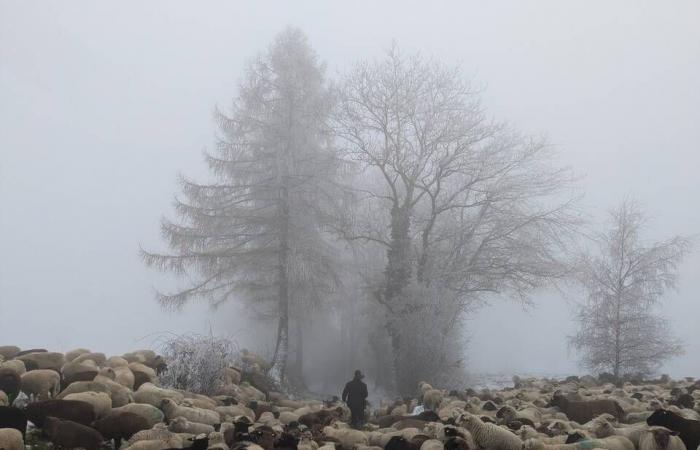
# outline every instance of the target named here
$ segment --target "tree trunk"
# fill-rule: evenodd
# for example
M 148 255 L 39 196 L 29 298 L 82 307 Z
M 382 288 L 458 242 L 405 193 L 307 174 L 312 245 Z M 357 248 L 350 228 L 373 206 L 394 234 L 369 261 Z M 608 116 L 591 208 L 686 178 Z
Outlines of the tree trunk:
M 401 329 L 400 323 L 402 318 L 401 301 L 401 294 L 410 281 L 411 274 L 410 251 L 411 243 L 409 234 L 410 226 L 410 216 L 408 207 L 400 207 L 396 205 L 392 208 L 391 217 L 391 245 L 387 253 L 388 261 L 385 273 L 386 279 L 386 285 L 383 295 L 383 300 L 389 311 L 386 322 L 386 328 L 390 338 L 392 350 L 393 374 L 396 389 L 402 394 L 408 394 L 412 391 L 412 387 L 406 386 L 403 359 L 403 353 L 400 333 Z

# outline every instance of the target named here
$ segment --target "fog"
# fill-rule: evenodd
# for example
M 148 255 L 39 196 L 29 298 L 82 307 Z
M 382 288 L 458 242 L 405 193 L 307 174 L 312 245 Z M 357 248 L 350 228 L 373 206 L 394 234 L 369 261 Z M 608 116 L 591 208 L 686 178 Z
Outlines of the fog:
M 531 134 L 545 133 L 559 153 L 561 161 L 580 176 L 581 208 L 594 224 L 626 195 L 634 195 L 650 216 L 648 239 L 699 233 L 700 143 L 700 3 L 693 1 L 658 2 L 520 1 L 468 2 L 278 2 L 87 2 L 0 1 L 0 343 L 63 350 L 83 346 L 112 354 L 152 345 L 159 333 L 212 332 L 231 335 L 244 346 L 256 346 L 257 324 L 244 319 L 241 307 L 232 303 L 212 313 L 206 304 L 189 305 L 180 313 L 164 313 L 154 299 L 154 289 L 173 285 L 173 279 L 143 265 L 138 248 L 164 249 L 159 232 L 160 217 L 171 214 L 178 172 L 205 179 L 202 151 L 213 147 L 216 128 L 212 115 L 215 106 L 229 106 L 247 63 L 289 25 L 301 28 L 326 66 L 331 80 L 357 61 L 381 57 L 394 41 L 407 52 L 419 52 L 459 66 L 482 91 L 482 101 L 489 114 Z M 581 372 L 564 338 L 574 330 L 567 301 L 559 292 L 544 291 L 533 294 L 534 306 L 526 308 L 507 298 L 494 298 L 468 321 L 467 369 L 474 372 L 561 374 Z M 700 315 L 700 252 L 695 249 L 680 266 L 678 290 L 668 293 L 662 307 L 676 334 L 686 343 L 686 355 L 668 361 L 662 370 L 675 376 L 696 375 L 700 370 L 697 319 Z

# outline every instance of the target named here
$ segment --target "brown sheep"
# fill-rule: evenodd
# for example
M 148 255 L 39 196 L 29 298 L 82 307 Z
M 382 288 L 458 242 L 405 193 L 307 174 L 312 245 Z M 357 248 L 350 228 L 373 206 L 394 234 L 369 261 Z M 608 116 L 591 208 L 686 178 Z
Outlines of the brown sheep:
M 14 358 L 24 362 L 28 369 L 31 364 L 35 365 L 36 369 L 49 369 L 60 373 L 61 369 L 65 363 L 65 359 L 63 353 L 51 352 L 33 352 Z
M 44 424 L 44 430 L 50 440 L 54 445 L 70 449 L 79 447 L 88 450 L 99 450 L 104 440 L 101 434 L 96 430 L 87 426 L 68 420 L 63 420 L 53 417 L 47 417 Z
M 0 346 L 0 355 L 4 360 L 8 360 L 15 357 L 21 350 L 19 347 L 10 345 L 8 346 Z
M 6 368 L 0 368 L 0 390 L 5 392 L 9 398 L 15 398 L 18 394 L 21 388 L 21 378 L 19 374 L 12 369 Z
M 39 369 L 26 372 L 21 377 L 21 391 L 30 397 L 35 397 L 41 400 L 44 400 L 55 397 L 60 391 L 60 376 L 58 372 L 48 369 Z
M 128 440 L 136 433 L 150 428 L 149 422 L 145 418 L 134 413 L 126 412 L 121 412 L 106 417 L 93 422 L 92 427 L 99 431 L 106 440 L 114 440 L 116 449 L 120 448 L 122 439 Z
M 52 416 L 60 419 L 64 419 L 79 423 L 83 425 L 90 425 L 96 418 L 93 406 L 88 403 L 76 400 L 48 400 L 46 401 L 35 402 L 27 405 L 26 412 L 27 418 L 36 426 L 40 428 L 43 427 L 46 418 Z
M 582 424 L 586 423 L 602 414 L 610 414 L 620 421 L 624 419 L 625 415 L 624 411 L 617 401 L 608 399 L 574 401 L 570 400 L 560 392 L 555 392 L 550 405 L 558 407 L 569 419 Z

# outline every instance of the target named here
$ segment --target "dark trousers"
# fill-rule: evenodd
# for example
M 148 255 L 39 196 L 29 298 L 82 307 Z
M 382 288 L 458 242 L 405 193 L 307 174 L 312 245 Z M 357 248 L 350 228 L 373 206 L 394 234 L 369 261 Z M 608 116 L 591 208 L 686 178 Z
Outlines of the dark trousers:
M 351 415 L 351 421 L 350 426 L 356 429 L 362 428 L 364 424 L 364 408 L 356 407 L 350 407 Z

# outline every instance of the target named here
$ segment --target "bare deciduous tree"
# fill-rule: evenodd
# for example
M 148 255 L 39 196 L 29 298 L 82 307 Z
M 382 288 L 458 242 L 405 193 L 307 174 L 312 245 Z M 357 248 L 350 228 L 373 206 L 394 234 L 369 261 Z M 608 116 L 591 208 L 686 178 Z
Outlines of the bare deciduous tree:
M 200 184 L 187 180 L 182 181 L 184 199 L 177 199 L 175 207 L 181 221 L 163 220 L 162 232 L 172 250 L 172 254 L 142 253 L 147 263 L 194 280 L 189 287 L 170 295 L 162 294 L 158 297 L 164 306 L 177 308 L 194 298 L 204 298 L 216 305 L 234 298 L 241 298 L 258 307 L 267 308 L 266 314 L 278 321 L 273 367 L 279 379 L 286 376 L 289 344 L 289 320 L 293 310 L 304 301 L 322 298 L 336 283 L 333 249 L 324 236 L 323 228 L 330 219 L 324 207 L 334 200 L 334 180 L 337 160 L 332 150 L 327 118 L 332 106 L 332 97 L 326 85 L 323 68 L 301 31 L 289 29 L 279 35 L 267 53 L 250 64 L 230 114 L 217 111 L 216 116 L 221 132 L 215 155 L 206 155 L 207 162 L 216 179 L 214 183 Z
M 610 213 L 611 227 L 606 233 L 599 233 L 593 238 L 597 247 L 595 252 L 586 253 L 581 257 L 578 278 L 586 293 L 586 298 L 577 305 L 574 318 L 579 324 L 578 332 L 569 338 L 570 345 L 581 353 L 581 363 L 590 370 L 611 373 L 617 378 L 625 374 L 649 375 L 667 359 L 682 353 L 682 345 L 673 336 L 666 321 L 660 315 L 657 308 L 664 293 L 677 285 L 677 269 L 684 255 L 689 251 L 691 243 L 687 238 L 677 236 L 665 241 L 645 245 L 640 236 L 644 223 L 644 216 L 640 208 L 633 200 L 625 199 L 621 205 Z
M 341 232 L 348 241 L 379 245 L 387 251 L 383 280 L 373 295 L 386 311 L 385 329 L 390 337 L 398 391 L 411 393 L 419 376 L 416 367 L 429 364 L 416 355 L 409 334 L 418 330 L 410 324 L 421 319 L 458 342 L 461 314 L 483 299 L 483 294 L 507 292 L 526 298 L 528 291 L 564 273 L 558 248 L 575 222 L 571 214 L 572 198 L 562 193 L 571 183 L 569 171 L 551 166 L 551 150 L 543 140 L 523 137 L 505 125 L 488 120 L 479 103 L 478 94 L 463 79 L 459 71 L 419 56 L 405 57 L 394 47 L 383 61 L 357 65 L 346 78 L 341 90 L 340 106 L 335 117 L 336 130 L 344 156 L 360 167 L 363 183 L 356 190 L 361 207 L 349 212 Z M 432 371 L 449 370 L 462 353 L 452 346 L 450 361 L 442 367 L 432 366 Z M 422 353 L 446 352 L 445 347 Z

